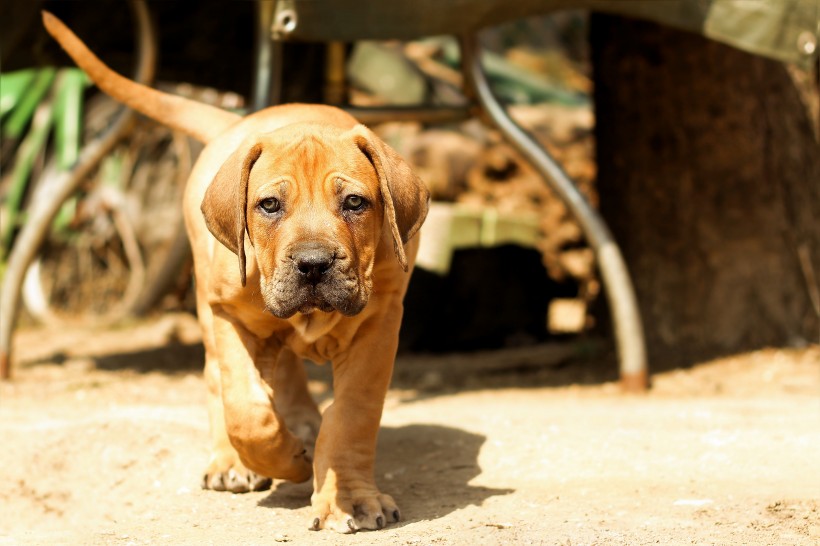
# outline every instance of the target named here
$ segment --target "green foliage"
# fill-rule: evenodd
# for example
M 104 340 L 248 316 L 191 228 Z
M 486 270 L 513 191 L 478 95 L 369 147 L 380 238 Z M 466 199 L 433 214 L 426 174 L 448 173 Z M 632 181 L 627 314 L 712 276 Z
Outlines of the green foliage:
M 0 232 L 0 258 L 4 262 L 9 253 L 17 230 L 25 218 L 22 208 L 24 200 L 32 185 L 31 177 L 36 163 L 50 148 L 56 159 L 56 168 L 61 171 L 69 170 L 78 159 L 81 142 L 82 114 L 84 89 L 90 84 L 88 78 L 81 70 L 74 68 L 64 69 L 45 68 L 41 69 L 30 69 L 0 74 L 0 118 L 2 122 L 2 152 L 4 172 L 4 184 L 9 184 L 2 205 L 3 221 Z M 66 215 L 59 215 L 58 226 L 66 224 Z

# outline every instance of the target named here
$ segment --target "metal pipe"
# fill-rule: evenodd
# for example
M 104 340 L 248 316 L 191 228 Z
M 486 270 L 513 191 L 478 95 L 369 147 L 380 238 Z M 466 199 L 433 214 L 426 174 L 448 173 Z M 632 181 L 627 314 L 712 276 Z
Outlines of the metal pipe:
M 482 68 L 477 34 L 469 33 L 461 36 L 460 40 L 465 86 L 485 115 L 533 166 L 562 200 L 577 220 L 595 254 L 612 315 L 619 360 L 621 384 L 625 391 L 644 391 L 648 385 L 648 378 L 644 335 L 636 297 L 627 268 L 617 244 L 599 213 L 589 204 L 557 162 L 522 128 L 511 118 L 494 96 Z
M 254 57 L 256 66 L 252 88 L 251 110 L 255 112 L 280 101 L 280 96 L 272 97 L 272 81 L 281 79 L 281 63 L 272 61 L 276 55 L 275 50 L 282 47 L 280 42 L 274 42 L 271 38 L 271 31 L 276 5 L 276 1 L 266 0 L 257 0 L 256 4 Z M 277 90 L 281 86 L 276 86 Z
M 129 130 L 136 117 L 132 110 L 122 107 L 115 120 L 105 133 L 83 147 L 79 159 L 70 171 L 46 175 L 36 191 L 32 209 L 16 240 L 9 256 L 8 265 L 0 289 L 0 381 L 11 378 L 12 340 L 13 329 L 19 308 L 20 293 L 26 272 L 46 237 L 50 226 L 64 202 L 75 193 L 80 184 L 99 162 Z M 133 0 L 130 4 L 135 18 L 138 40 L 137 48 L 138 56 L 135 80 L 147 85 L 153 80 L 156 63 L 156 33 L 146 2 L 139 0 Z

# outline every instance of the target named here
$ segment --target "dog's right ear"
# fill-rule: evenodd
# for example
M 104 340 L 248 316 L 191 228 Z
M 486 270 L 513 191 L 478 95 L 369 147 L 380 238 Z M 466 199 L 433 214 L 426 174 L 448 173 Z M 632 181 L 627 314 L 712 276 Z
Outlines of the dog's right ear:
M 241 145 L 222 165 L 207 189 L 201 205 L 201 209 L 208 229 L 218 241 L 238 256 L 241 282 L 244 287 L 246 283 L 246 263 L 244 241 L 247 225 L 246 215 L 248 182 L 251 170 L 262 152 L 262 144 L 258 142 L 249 142 Z

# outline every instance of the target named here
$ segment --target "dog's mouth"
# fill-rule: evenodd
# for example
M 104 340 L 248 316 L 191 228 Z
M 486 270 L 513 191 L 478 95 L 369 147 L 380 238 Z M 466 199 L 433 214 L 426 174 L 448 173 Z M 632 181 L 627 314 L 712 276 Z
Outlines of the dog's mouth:
M 306 315 L 312 314 L 314 311 L 318 310 L 324 312 L 332 312 L 336 310 L 332 305 L 326 302 L 318 300 L 306 302 L 297 309 L 297 312 Z
M 305 282 L 299 278 L 291 275 L 284 279 L 275 279 L 269 283 L 263 283 L 262 290 L 267 309 L 270 313 L 279 318 L 286 319 L 297 313 L 308 315 L 316 311 L 329 312 L 339 312 L 346 316 L 352 316 L 358 314 L 367 304 L 369 293 L 365 293 L 357 279 L 344 276 L 334 276 L 315 284 Z

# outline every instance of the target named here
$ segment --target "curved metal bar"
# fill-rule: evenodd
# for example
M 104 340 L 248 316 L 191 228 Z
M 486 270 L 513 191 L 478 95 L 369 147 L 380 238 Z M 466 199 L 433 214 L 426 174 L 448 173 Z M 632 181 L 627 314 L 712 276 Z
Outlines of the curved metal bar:
M 22 228 L 9 256 L 9 261 L 0 289 L 0 380 L 9 379 L 11 375 L 12 344 L 11 338 L 19 307 L 20 293 L 26 272 L 47 235 L 50 225 L 64 202 L 75 193 L 80 183 L 127 132 L 135 118 L 134 112 L 122 107 L 113 123 L 104 134 L 83 147 L 80 157 L 69 172 L 47 174 L 32 200 L 33 207 L 25 224 Z M 138 29 L 138 56 L 135 80 L 148 85 L 153 79 L 156 63 L 156 33 L 146 2 L 139 0 L 133 0 L 130 4 L 135 17 L 135 23 Z
M 476 33 L 463 34 L 460 39 L 462 62 L 466 87 L 485 115 L 498 129 L 536 169 L 563 201 L 578 221 L 590 245 L 595 253 L 613 318 L 620 366 L 621 385 L 625 390 L 638 391 L 646 389 L 648 379 L 644 335 L 637 301 L 628 271 L 619 248 L 599 213 L 589 204 L 557 162 L 524 130 L 509 116 L 504 108 L 494 97 L 481 65 L 479 44 Z

